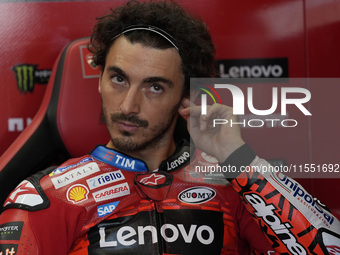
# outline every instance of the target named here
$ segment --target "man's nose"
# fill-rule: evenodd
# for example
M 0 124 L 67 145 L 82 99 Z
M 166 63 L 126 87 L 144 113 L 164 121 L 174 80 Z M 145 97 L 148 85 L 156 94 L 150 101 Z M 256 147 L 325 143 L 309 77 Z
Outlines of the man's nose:
M 141 96 L 139 91 L 138 88 L 130 87 L 126 92 L 124 96 L 124 100 L 122 102 L 120 106 L 121 111 L 126 115 L 133 114 L 138 114 L 140 110 L 140 96 Z

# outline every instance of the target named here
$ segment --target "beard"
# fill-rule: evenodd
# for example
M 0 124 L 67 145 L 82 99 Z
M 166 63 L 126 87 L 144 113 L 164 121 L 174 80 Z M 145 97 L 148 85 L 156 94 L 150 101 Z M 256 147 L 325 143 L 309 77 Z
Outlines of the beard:
M 114 113 L 108 116 L 105 108 L 103 106 L 103 111 L 106 124 L 108 131 L 109 131 L 111 140 L 115 148 L 120 151 L 128 153 L 137 152 L 148 149 L 152 147 L 156 148 L 160 145 L 160 141 L 167 135 L 174 121 L 177 116 L 178 109 L 180 105 L 181 101 L 175 105 L 167 119 L 163 119 L 163 121 L 153 127 L 149 127 L 149 123 L 146 119 L 141 119 L 135 115 L 126 115 L 122 113 Z M 139 142 L 134 139 L 135 134 L 131 133 L 127 131 L 119 131 L 121 135 L 114 137 L 112 136 L 109 130 L 109 126 L 114 124 L 119 121 L 124 121 L 129 123 L 134 124 L 139 126 L 140 131 L 138 136 L 142 138 Z

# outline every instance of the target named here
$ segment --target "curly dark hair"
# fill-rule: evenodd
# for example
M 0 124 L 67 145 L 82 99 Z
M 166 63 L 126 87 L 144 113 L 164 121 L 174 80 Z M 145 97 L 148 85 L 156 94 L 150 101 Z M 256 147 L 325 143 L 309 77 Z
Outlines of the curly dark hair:
M 94 55 L 94 63 L 104 69 L 107 54 L 114 41 L 113 38 L 121 33 L 128 27 L 139 25 L 144 25 L 153 26 L 162 29 L 172 36 L 176 45 L 179 49 L 179 53 L 182 61 L 182 69 L 185 77 L 184 94 L 189 92 L 190 77 L 216 77 L 216 71 L 214 66 L 215 50 L 212 40 L 207 27 L 205 23 L 185 10 L 174 1 L 140 2 L 132 0 L 125 5 L 111 10 L 111 14 L 98 18 L 92 35 L 90 40 L 89 49 Z M 135 30 L 124 34 L 131 43 L 141 43 L 146 46 L 161 49 L 165 49 L 173 46 L 167 40 L 153 32 L 142 30 Z

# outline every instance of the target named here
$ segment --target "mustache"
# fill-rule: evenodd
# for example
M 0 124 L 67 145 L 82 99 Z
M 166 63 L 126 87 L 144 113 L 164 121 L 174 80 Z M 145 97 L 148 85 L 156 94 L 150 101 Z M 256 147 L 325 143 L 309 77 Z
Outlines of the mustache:
M 116 114 L 111 114 L 111 121 L 113 122 L 117 122 L 122 121 L 126 122 L 146 128 L 149 124 L 147 120 L 141 119 L 134 115 L 126 115 L 122 113 L 114 113 Z

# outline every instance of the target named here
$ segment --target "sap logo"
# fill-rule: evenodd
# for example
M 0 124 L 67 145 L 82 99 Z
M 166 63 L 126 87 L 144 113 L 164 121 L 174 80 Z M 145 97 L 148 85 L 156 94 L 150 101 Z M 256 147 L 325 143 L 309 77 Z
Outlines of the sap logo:
M 304 247 L 299 243 L 298 243 L 297 239 L 294 235 L 290 230 L 293 227 L 287 222 L 282 222 L 278 215 L 274 212 L 278 209 L 274 205 L 266 203 L 259 195 L 255 194 L 246 194 L 244 197 L 250 204 L 254 209 L 254 214 L 259 218 L 263 220 L 276 235 L 287 248 L 292 254 L 300 255 L 304 255 L 308 254 Z
M 98 216 L 101 217 L 102 217 L 111 213 L 116 209 L 119 203 L 119 201 L 115 202 L 114 202 L 107 204 L 103 204 L 105 205 L 99 206 L 97 208 Z
M 216 193 L 213 189 L 206 187 L 191 187 L 193 188 L 189 188 L 183 191 L 178 195 L 178 199 L 182 202 L 190 204 L 199 204 L 204 203 L 214 198 L 216 194 Z

